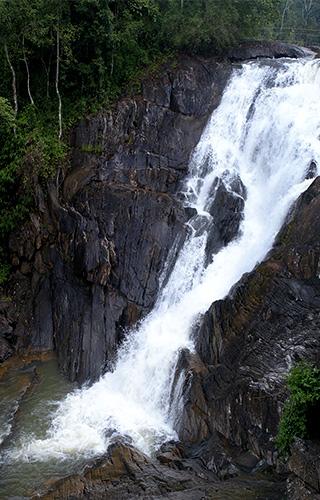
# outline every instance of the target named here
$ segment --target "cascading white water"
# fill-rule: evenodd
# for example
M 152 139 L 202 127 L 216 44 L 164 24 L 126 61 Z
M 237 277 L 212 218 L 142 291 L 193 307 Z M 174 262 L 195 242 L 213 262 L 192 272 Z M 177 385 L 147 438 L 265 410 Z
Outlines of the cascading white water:
M 19 447 L 12 451 L 12 457 L 19 459 L 45 459 L 79 454 L 94 455 L 106 451 L 112 433 L 130 436 L 137 447 L 149 453 L 162 442 L 176 437 L 170 411 L 170 394 L 175 365 L 181 348 L 194 349 L 190 334 L 194 323 L 214 301 L 223 298 L 244 273 L 249 271 L 267 254 L 293 200 L 310 184 L 311 180 L 305 180 L 305 173 L 312 159 L 320 165 L 320 67 L 318 61 L 303 60 L 277 63 L 249 63 L 235 70 L 225 91 L 220 106 L 213 114 L 191 159 L 189 176 L 185 189 L 187 202 L 197 209 L 199 216 L 190 221 L 190 235 L 180 253 L 170 277 L 161 292 L 155 308 L 136 330 L 130 334 L 121 351 L 114 371 L 103 376 L 94 385 L 70 393 L 55 413 L 46 439 L 36 440 L 26 436 Z M 210 219 L 207 206 L 214 195 L 212 188 L 214 180 L 219 176 L 230 190 L 230 180 L 239 175 L 248 192 L 239 236 L 215 256 L 212 263 L 205 269 L 205 253 L 207 232 L 197 230 L 200 217 L 205 222 Z

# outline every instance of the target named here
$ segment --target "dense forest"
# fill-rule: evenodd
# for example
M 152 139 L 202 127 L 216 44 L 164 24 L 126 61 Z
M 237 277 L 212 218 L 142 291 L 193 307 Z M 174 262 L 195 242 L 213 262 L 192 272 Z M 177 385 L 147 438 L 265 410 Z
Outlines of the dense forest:
M 242 39 L 255 38 L 275 38 L 312 44 L 319 43 L 320 0 L 0 0 L 0 64 L 2 77 L 0 81 L 0 241 L 1 257 L 0 280 L 5 281 L 10 268 L 6 260 L 8 234 L 23 221 L 33 204 L 35 186 L 46 183 L 68 159 L 68 131 L 74 122 L 87 113 L 109 105 L 125 90 L 134 89 L 142 73 L 181 51 L 197 54 L 221 54 L 226 47 Z
M 307 45 L 320 44 L 320 32 L 319 28 L 320 22 L 320 4 L 319 0 L 284 0 L 281 4 L 281 10 L 280 23 L 274 31 L 279 39 L 301 43 Z

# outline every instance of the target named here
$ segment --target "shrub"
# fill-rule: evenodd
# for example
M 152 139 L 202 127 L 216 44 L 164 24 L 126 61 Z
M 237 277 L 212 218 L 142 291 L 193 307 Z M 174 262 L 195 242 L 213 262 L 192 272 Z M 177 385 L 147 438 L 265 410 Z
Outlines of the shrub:
M 287 378 L 287 386 L 290 391 L 290 396 L 284 406 L 283 412 L 280 420 L 279 429 L 276 441 L 277 448 L 283 456 L 287 456 L 290 451 L 290 447 L 295 438 L 312 438 L 311 431 L 308 425 L 308 413 L 320 400 L 320 369 L 307 362 L 301 362 L 291 369 Z

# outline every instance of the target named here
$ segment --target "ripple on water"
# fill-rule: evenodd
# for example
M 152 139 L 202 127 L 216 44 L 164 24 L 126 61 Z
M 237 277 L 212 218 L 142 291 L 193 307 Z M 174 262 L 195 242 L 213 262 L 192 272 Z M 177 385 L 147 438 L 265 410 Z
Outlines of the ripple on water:
M 49 481 L 73 472 L 81 467 L 83 462 L 79 460 L 62 460 L 52 459 L 40 462 L 13 458 L 25 436 L 43 440 L 50 425 L 52 413 L 56 410 L 58 402 L 73 389 L 74 385 L 67 381 L 60 373 L 55 358 L 48 361 L 37 361 L 28 363 L 21 367 L 11 367 L 0 380 L 0 497 L 7 499 L 13 497 L 28 498 L 43 484 Z

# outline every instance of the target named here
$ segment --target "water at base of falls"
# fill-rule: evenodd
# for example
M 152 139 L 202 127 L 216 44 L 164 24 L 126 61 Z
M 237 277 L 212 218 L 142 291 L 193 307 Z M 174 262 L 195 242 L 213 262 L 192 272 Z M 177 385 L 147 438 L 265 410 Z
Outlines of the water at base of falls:
M 12 366 L 0 379 L 0 429 L 5 431 L 0 437 L 1 448 L 0 459 L 0 498 L 23 498 L 32 496 L 33 492 L 47 480 L 63 475 L 67 469 L 69 474 L 83 464 L 78 460 L 76 465 L 73 460 L 68 463 L 52 459 L 40 462 L 6 460 L 7 452 L 11 450 L 13 446 L 18 446 L 24 435 L 40 438 L 44 438 L 50 424 L 49 416 L 55 411 L 60 401 L 74 388 L 74 384 L 67 382 L 58 369 L 57 359 L 52 359 L 45 361 L 26 361 L 19 366 Z
M 104 453 L 114 435 L 129 436 L 135 446 L 149 454 L 164 441 L 177 438 L 174 423 L 179 402 L 172 401 L 171 386 L 179 353 L 184 348 L 193 349 L 191 334 L 192 326 L 214 301 L 223 298 L 244 273 L 250 271 L 267 253 L 292 203 L 308 186 L 313 180 L 305 180 L 305 174 L 312 159 L 320 166 L 320 65 L 318 61 L 303 60 L 272 63 L 248 63 L 234 71 L 219 106 L 213 114 L 191 159 L 189 176 L 184 187 L 187 203 L 197 209 L 198 214 L 190 222 L 190 235 L 180 253 L 170 276 L 160 294 L 156 306 L 135 331 L 131 332 L 121 350 L 114 371 L 103 376 L 94 385 L 71 392 L 61 403 L 53 416 L 51 424 L 44 439 L 37 439 L 25 434 L 16 445 L 7 452 L 6 461 L 41 461 L 83 456 L 94 456 Z M 218 177 L 231 192 L 234 179 L 240 179 L 246 190 L 243 218 L 237 238 L 215 255 L 211 264 L 206 267 L 207 230 L 214 221 L 209 213 L 209 208 L 215 195 L 214 184 Z

